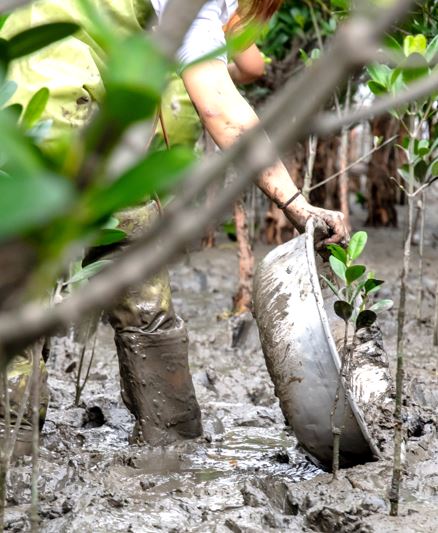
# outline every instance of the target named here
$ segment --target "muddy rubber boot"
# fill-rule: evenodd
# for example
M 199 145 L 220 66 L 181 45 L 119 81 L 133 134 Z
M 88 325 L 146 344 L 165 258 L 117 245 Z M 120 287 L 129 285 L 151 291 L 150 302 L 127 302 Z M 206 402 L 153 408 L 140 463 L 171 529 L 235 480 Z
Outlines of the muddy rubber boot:
M 175 314 L 172 303 L 169 279 L 166 269 L 162 271 L 138 287 L 130 290 L 109 313 L 109 320 L 115 331 L 115 341 L 119 360 L 122 398 L 130 411 L 134 414 L 136 421 L 132 442 L 144 442 L 154 445 L 163 445 L 183 439 L 195 438 L 202 434 L 201 414 L 196 398 L 188 362 L 188 341 L 186 329 L 181 318 Z M 124 211 L 117 214 L 122 229 L 127 232 L 128 238 L 108 253 L 96 255 L 99 250 L 94 250 L 92 260 L 105 256 L 115 256 L 125 247 L 158 216 L 158 208 L 154 201 L 145 206 Z M 90 253 L 86 262 L 90 262 Z
M 202 434 L 201 417 L 189 369 L 187 352 L 188 340 L 185 327 L 181 319 L 177 316 L 174 326 L 168 329 L 159 329 L 151 333 L 135 328 L 126 328 L 116 333 L 115 338 L 119 359 L 122 389 L 122 397 L 137 419 L 132 442 L 146 442 L 153 445 L 164 445 L 182 439 L 195 438 Z

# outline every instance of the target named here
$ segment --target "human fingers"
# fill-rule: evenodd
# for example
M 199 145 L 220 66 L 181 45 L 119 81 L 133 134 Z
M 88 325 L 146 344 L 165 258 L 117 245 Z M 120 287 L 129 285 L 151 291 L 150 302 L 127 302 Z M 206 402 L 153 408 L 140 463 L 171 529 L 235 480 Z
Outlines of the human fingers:
M 344 217 L 342 213 L 338 212 L 329 212 L 322 214 L 322 218 L 329 227 L 331 231 L 331 235 L 319 242 L 317 248 L 325 247 L 330 244 L 338 244 L 345 247 L 348 243 L 349 237 L 349 233 L 347 228 L 344 222 Z

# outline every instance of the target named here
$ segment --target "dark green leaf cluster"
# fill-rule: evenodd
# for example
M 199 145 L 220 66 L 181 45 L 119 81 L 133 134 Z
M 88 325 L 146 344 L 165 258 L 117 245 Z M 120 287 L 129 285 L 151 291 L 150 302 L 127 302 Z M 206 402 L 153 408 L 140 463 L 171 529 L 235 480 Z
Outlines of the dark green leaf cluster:
M 287 54 L 291 47 L 293 41 L 297 39 L 304 45 L 316 38 L 309 6 L 304 2 L 296 0 L 286 0 L 280 9 L 270 21 L 258 44 L 267 56 L 277 59 L 283 59 Z M 329 8 L 323 3 L 320 4 L 316 3 L 313 7 L 317 21 L 323 36 L 332 35 L 336 29 L 336 19 L 332 14 Z
M 325 276 L 321 276 L 328 286 L 339 299 L 334 304 L 335 314 L 346 322 L 352 321 L 356 329 L 368 327 L 374 323 L 377 317 L 377 313 L 391 308 L 393 304 L 392 300 L 380 300 L 368 306 L 370 297 L 378 291 L 384 281 L 375 279 L 374 274 L 370 273 L 366 274 L 366 266 L 354 263 L 361 255 L 367 243 L 367 234 L 364 230 L 354 233 L 346 249 L 336 244 L 327 246 L 331 253 L 329 260 L 330 266 L 338 281 L 336 284 Z

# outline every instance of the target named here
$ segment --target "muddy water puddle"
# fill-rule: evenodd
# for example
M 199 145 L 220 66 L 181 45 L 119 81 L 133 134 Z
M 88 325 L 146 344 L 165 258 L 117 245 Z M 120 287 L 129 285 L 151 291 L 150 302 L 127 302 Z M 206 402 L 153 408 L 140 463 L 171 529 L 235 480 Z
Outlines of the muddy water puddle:
M 292 445 L 290 436 L 282 432 L 278 433 L 274 430 L 254 428 L 240 428 L 224 433 L 219 442 L 206 445 L 198 444 L 192 453 L 178 453 L 176 458 L 173 453 L 164 452 L 159 456 L 153 453 L 145 456 L 144 464 L 139 463 L 137 457 L 136 464 L 144 473 L 149 474 L 180 476 L 187 480 L 197 483 L 215 480 L 219 483 L 237 483 L 242 477 L 260 474 L 274 476 L 283 477 L 292 482 L 311 478 L 321 472 L 314 466 Z

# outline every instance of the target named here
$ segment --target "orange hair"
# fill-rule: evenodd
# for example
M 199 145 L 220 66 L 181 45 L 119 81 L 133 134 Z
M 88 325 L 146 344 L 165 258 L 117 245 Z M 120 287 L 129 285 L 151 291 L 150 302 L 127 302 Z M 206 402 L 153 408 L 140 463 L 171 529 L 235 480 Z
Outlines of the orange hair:
M 284 0 L 239 0 L 239 7 L 237 11 L 243 24 L 250 22 L 259 22 L 264 23 L 268 21 L 281 6 Z

